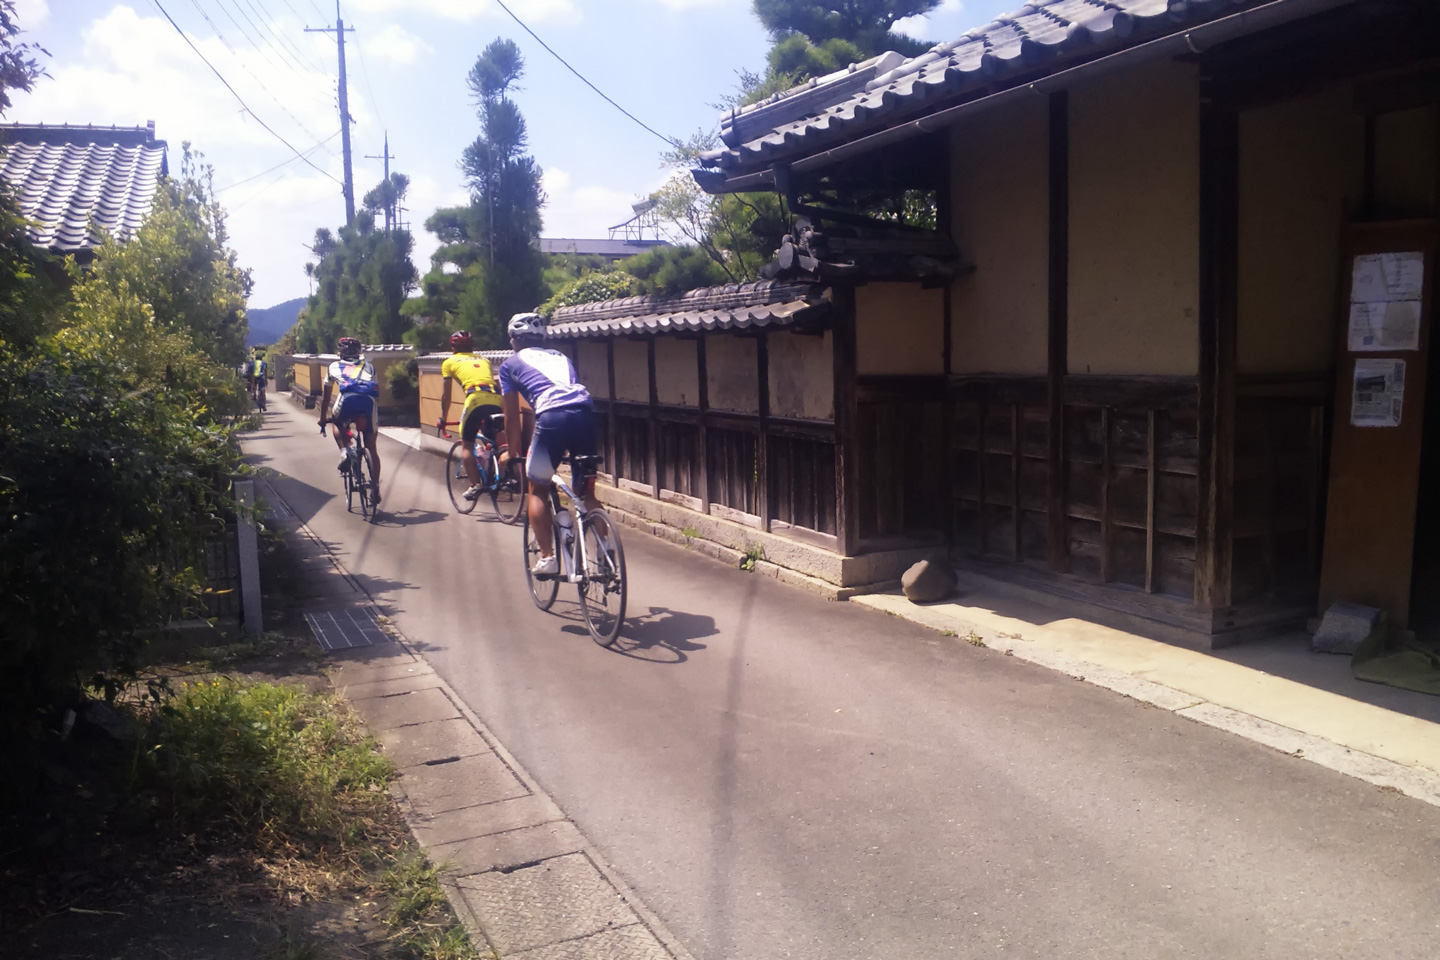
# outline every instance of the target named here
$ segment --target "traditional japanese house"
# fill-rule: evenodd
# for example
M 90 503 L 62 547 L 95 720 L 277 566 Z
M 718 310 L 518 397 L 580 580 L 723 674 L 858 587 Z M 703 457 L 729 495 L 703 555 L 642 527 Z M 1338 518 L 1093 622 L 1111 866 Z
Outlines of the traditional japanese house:
M 709 192 L 777 191 L 797 220 L 764 283 L 696 292 L 674 301 L 629 300 L 558 310 L 552 330 L 605 401 L 606 442 L 624 508 L 677 527 L 703 515 L 765 534 L 765 556 L 846 589 L 893 579 L 912 557 L 944 547 L 956 563 L 1013 586 L 1182 630 L 1204 646 L 1300 623 L 1337 598 L 1382 606 L 1403 626 L 1435 563 L 1440 465 L 1440 391 L 1426 393 L 1440 154 L 1440 5 L 1428 0 L 1040 0 L 911 60 L 890 53 L 729 114 L 697 180 Z M 806 566 L 785 554 L 789 542 L 804 544 Z

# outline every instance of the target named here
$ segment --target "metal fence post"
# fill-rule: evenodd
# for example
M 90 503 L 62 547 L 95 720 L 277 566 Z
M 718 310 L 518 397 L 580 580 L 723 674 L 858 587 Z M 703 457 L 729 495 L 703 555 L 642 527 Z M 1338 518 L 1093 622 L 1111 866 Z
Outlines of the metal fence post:
M 258 556 L 258 534 L 253 514 L 255 500 L 254 481 L 250 479 L 235 479 L 233 485 L 237 509 L 237 538 L 240 586 L 242 603 L 242 627 L 244 635 L 259 636 L 262 630 L 261 592 Z

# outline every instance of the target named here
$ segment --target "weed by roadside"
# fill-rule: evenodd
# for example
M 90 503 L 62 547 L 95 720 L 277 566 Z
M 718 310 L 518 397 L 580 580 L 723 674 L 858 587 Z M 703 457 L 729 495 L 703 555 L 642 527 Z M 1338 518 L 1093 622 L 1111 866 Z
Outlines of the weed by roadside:
M 762 545 L 758 544 L 749 545 L 739 563 L 739 568 L 747 572 L 752 572 L 756 569 L 759 562 L 764 559 L 764 550 Z
M 687 548 L 697 539 L 701 536 L 697 528 L 690 526 L 685 526 L 681 532 Z

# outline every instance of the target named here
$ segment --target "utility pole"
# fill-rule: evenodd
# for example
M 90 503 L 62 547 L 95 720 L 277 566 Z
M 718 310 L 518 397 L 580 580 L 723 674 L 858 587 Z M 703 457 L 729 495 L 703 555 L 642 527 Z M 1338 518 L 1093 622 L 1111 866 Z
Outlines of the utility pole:
M 386 201 L 385 215 L 387 232 L 391 231 L 396 225 L 396 214 L 395 209 L 397 201 L 390 191 L 390 160 L 396 158 L 389 152 L 387 129 L 384 140 L 384 150 L 382 156 L 366 155 L 365 159 L 382 159 L 384 163 L 384 184 L 383 188 Z
M 344 168 L 344 179 L 343 190 L 345 202 L 347 227 L 353 225 L 355 209 L 350 136 L 350 125 L 352 121 L 348 111 L 348 98 L 345 57 L 345 32 L 354 32 L 354 28 L 346 28 L 340 16 L 340 1 L 336 0 L 336 27 L 306 28 L 305 32 L 335 33 L 337 40 L 339 72 L 338 99 L 342 130 L 342 149 Z

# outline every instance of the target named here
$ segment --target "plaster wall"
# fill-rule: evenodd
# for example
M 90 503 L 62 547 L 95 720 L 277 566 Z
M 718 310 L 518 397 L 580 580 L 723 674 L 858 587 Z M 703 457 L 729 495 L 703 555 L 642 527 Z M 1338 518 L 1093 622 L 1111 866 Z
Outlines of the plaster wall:
M 772 416 L 833 421 L 834 393 L 832 336 L 828 331 L 822 336 L 804 336 L 786 332 L 770 333 L 768 339 L 770 410 Z
M 1376 212 L 1381 218 L 1402 219 L 1434 216 L 1437 209 L 1437 172 L 1440 168 L 1440 147 L 1437 143 L 1437 107 L 1428 106 L 1409 110 L 1381 115 L 1376 118 Z
M 952 370 L 957 373 L 1040 374 L 1047 370 L 1049 209 L 1048 174 L 1048 105 L 1043 97 L 1013 109 L 983 113 L 954 127 L 951 135 L 952 231 L 963 262 L 974 266 L 974 273 L 956 280 L 952 295 Z
M 1069 372 L 1074 374 L 1151 375 L 1195 375 L 1198 369 L 1199 229 L 1199 76 L 1195 64 L 1164 61 L 1090 80 L 1073 88 L 1070 98 Z
M 645 342 L 618 338 L 613 340 L 614 358 L 615 391 L 617 400 L 644 403 L 649 403 L 649 379 L 647 346 Z
M 706 339 L 709 408 L 716 410 L 752 414 L 758 414 L 759 392 L 757 358 L 757 344 L 753 338 L 741 338 L 730 334 L 721 333 L 708 335 Z
M 1310 373 L 1327 371 L 1333 360 L 1340 279 L 1341 226 L 1359 208 L 1363 189 L 1364 122 L 1351 106 L 1351 92 L 1345 87 L 1320 95 L 1256 108 L 1240 114 L 1239 247 L 1237 360 L 1241 374 Z
M 697 408 L 699 401 L 699 389 L 696 340 L 683 340 L 672 337 L 660 337 L 655 340 L 656 358 L 656 374 L 658 402 L 662 404 Z
M 606 345 L 605 341 L 587 340 L 576 341 L 574 348 L 574 353 L 576 369 L 580 382 L 585 385 L 593 397 L 604 399 L 609 397 L 610 389 Z
M 937 289 L 924 289 L 913 283 L 874 283 L 856 288 L 856 331 L 857 373 L 861 375 L 914 374 L 940 374 L 944 372 L 943 353 L 943 293 Z

